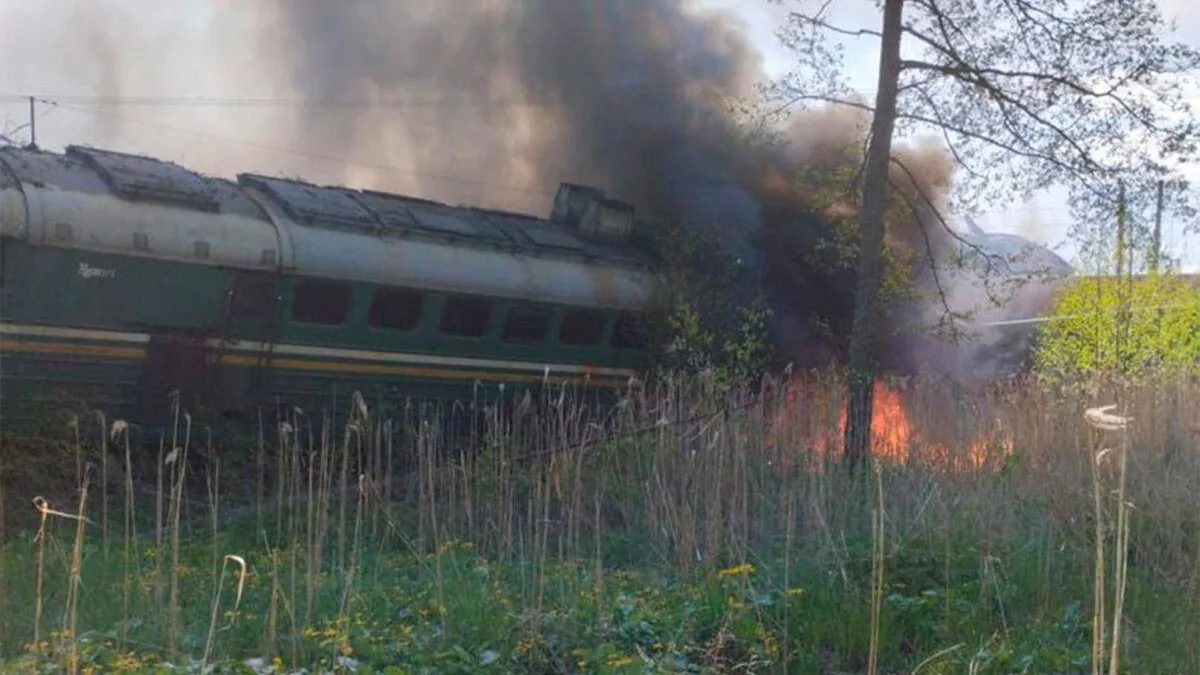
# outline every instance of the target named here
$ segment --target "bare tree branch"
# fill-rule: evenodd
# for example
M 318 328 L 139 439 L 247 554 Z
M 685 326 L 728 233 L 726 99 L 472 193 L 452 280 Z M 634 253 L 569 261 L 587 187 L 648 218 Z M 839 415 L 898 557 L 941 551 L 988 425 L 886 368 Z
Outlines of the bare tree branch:
M 939 128 L 946 132 L 950 132 L 994 146 L 1013 155 L 1047 162 L 1055 165 L 1064 171 L 1075 172 L 1075 167 L 1058 159 L 1054 156 L 1021 149 L 994 138 L 947 121 L 916 114 L 898 114 L 896 118 L 912 120 Z M 773 112 L 780 112 L 802 101 L 814 101 L 843 106 L 874 113 L 874 108 L 867 104 L 835 97 L 816 94 L 794 94 L 789 100 L 779 105 Z
M 848 29 L 839 27 L 829 23 L 815 16 L 812 17 L 799 13 L 794 12 L 790 15 L 793 20 L 810 24 L 815 28 L 823 28 L 839 34 L 854 37 L 869 36 L 879 38 L 883 35 L 878 31 L 867 29 Z
M 797 69 L 782 80 L 778 98 L 780 111 L 808 101 L 871 113 L 874 128 L 901 133 L 919 129 L 937 130 L 956 166 L 967 171 L 955 190 L 969 200 L 1031 192 L 1060 184 L 1069 188 L 1071 211 L 1080 224 L 1112 221 L 1113 183 L 1172 179 L 1179 173 L 1170 167 L 1200 157 L 1200 122 L 1173 76 L 1200 71 L 1200 52 L 1168 41 L 1164 21 L 1153 0 L 1000 0 L 983 13 L 976 0 L 884 0 L 882 31 L 848 29 L 824 16 L 833 0 L 821 0 L 819 13 L 792 12 L 782 39 L 799 54 Z M 871 400 L 860 379 L 872 367 L 863 349 L 878 300 L 862 289 L 875 289 L 881 232 L 880 202 L 892 188 L 921 224 L 935 218 L 960 245 L 968 243 L 952 231 L 911 168 L 891 157 L 917 189 L 916 196 L 890 176 L 880 181 L 878 164 L 892 141 L 873 132 L 867 163 L 873 168 L 861 183 L 859 292 L 850 351 L 851 388 L 849 426 L 865 424 Z M 832 37 L 880 37 L 879 110 L 852 96 L 841 74 L 841 52 Z M 921 226 L 929 266 L 944 313 L 953 313 L 928 230 Z M 861 433 L 847 430 L 846 447 L 861 451 Z M 920 56 L 897 48 L 901 40 L 919 48 Z M 993 257 L 983 251 L 988 274 L 993 271 Z M 1180 197 L 1179 210 L 1191 209 L 1191 199 Z

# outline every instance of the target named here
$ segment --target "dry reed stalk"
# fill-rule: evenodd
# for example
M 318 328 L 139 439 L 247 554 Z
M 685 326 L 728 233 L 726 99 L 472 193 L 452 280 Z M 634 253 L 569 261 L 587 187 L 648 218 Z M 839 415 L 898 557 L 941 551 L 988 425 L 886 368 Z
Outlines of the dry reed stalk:
M 349 467 L 349 449 L 352 436 L 354 432 L 354 424 L 352 423 L 345 428 L 337 457 L 340 470 L 338 476 L 338 483 L 339 487 L 337 503 L 338 509 L 336 531 L 336 548 L 335 569 L 340 571 L 345 569 L 346 505 L 345 493 L 347 486 Z
M 33 641 L 35 648 L 39 646 L 41 638 L 41 624 L 43 613 L 44 566 L 45 530 L 46 524 L 50 511 L 46 502 L 42 497 L 36 496 L 33 501 L 39 516 L 39 524 L 34 540 L 37 545 L 37 559 L 35 589 L 35 607 Z
M 129 437 L 128 423 L 123 420 L 114 420 L 110 434 L 114 441 L 120 434 L 124 441 L 124 475 L 125 507 L 123 542 L 123 611 L 122 616 L 128 619 L 131 610 L 133 579 L 130 567 L 136 558 L 137 542 L 132 456 Z M 122 647 L 127 644 L 129 621 L 122 621 L 121 632 Z
M 268 615 L 264 635 L 264 644 L 261 652 L 269 658 L 275 656 L 277 652 L 277 629 L 279 617 L 279 603 L 281 592 L 279 576 L 279 555 L 271 546 L 269 541 L 264 537 L 264 544 L 270 564 L 270 594 Z
M 160 433 L 156 462 L 155 517 L 155 581 L 154 588 L 157 601 L 161 603 L 162 599 L 161 578 L 161 568 L 164 550 L 163 545 L 164 530 L 163 525 L 163 498 L 164 492 L 163 483 L 164 479 L 163 472 L 165 461 L 164 449 L 165 437 Z
M 184 423 L 184 436 L 182 446 L 176 444 L 166 461 L 176 467 L 172 487 L 172 495 L 170 505 L 170 520 L 171 566 L 169 571 L 170 593 L 168 602 L 169 622 L 169 634 L 168 651 L 174 659 L 179 657 L 179 645 L 181 617 L 179 579 L 180 575 L 181 515 L 184 503 L 183 498 L 189 447 L 191 440 L 191 414 L 183 411 L 182 416 Z M 178 398 L 176 395 L 175 408 L 179 412 Z
M 1105 590 L 1106 584 L 1104 534 L 1104 511 L 1102 503 L 1102 480 L 1099 473 L 1102 460 L 1107 451 L 1099 452 L 1093 462 L 1093 490 L 1095 527 L 1093 604 L 1092 669 L 1093 675 L 1100 675 L 1104 653 L 1105 617 Z
M 882 472 L 877 459 L 873 470 L 876 480 L 876 506 L 872 511 L 872 586 L 870 600 L 870 632 L 867 675 L 876 675 L 879 667 L 878 662 L 880 619 L 884 589 L 885 529 L 885 509 Z
M 34 635 L 34 647 L 40 650 L 41 620 L 43 615 L 44 561 L 44 550 L 46 535 L 46 524 L 51 516 L 77 522 L 76 533 L 68 579 L 68 589 L 64 612 L 63 624 L 66 628 L 69 641 L 69 656 L 72 674 L 77 671 L 77 646 L 74 638 L 76 622 L 77 595 L 82 557 L 83 538 L 83 524 L 94 524 L 85 516 L 88 485 L 88 477 L 85 472 L 80 489 L 80 500 L 77 513 L 73 514 L 53 509 L 43 497 L 37 495 L 33 500 L 34 506 L 39 515 L 39 527 L 35 539 L 38 549 L 38 559 L 36 589 Z
M 922 669 L 934 663 L 939 659 L 952 653 L 964 647 L 966 643 L 961 643 L 939 650 L 923 660 L 913 669 L 911 675 L 919 675 Z M 979 669 L 978 665 L 979 655 L 975 656 L 968 672 L 972 675 Z
M 810 555 L 833 563 L 848 584 L 846 540 L 868 534 L 862 510 L 871 499 L 872 574 L 871 593 L 872 668 L 880 671 L 880 588 L 890 535 L 898 543 L 910 533 L 939 529 L 931 514 L 945 515 L 942 554 L 949 586 L 957 525 L 981 531 L 979 604 L 993 602 L 995 586 L 1009 573 L 988 551 L 1003 544 L 1012 519 L 996 503 L 1001 491 L 978 476 L 948 475 L 934 457 L 918 457 L 887 477 L 888 493 L 882 493 L 882 464 L 875 463 L 875 484 L 856 503 L 844 504 L 865 487 L 823 467 L 796 461 L 791 469 L 780 469 L 782 440 L 767 455 L 743 428 L 755 422 L 730 416 L 691 421 L 694 404 L 682 405 L 680 396 L 622 414 L 618 431 L 641 427 L 663 418 L 667 424 L 637 438 L 637 450 L 626 463 L 563 448 L 588 440 L 593 432 L 577 408 L 560 409 L 535 417 L 536 434 L 492 415 L 492 426 L 472 444 L 486 445 L 487 454 L 474 459 L 456 447 L 440 459 L 437 452 L 459 438 L 441 438 L 426 424 L 418 445 L 420 501 L 425 551 L 461 537 L 526 559 L 522 591 L 535 611 L 526 627 L 536 634 L 553 589 L 549 581 L 555 560 L 592 557 L 598 594 L 603 589 L 606 527 L 618 535 L 616 519 L 605 523 L 606 508 L 622 512 L 631 531 L 645 532 L 645 556 L 682 567 L 711 566 L 721 559 L 745 558 L 778 540 L 783 542 L 784 585 L 791 585 L 794 560 Z M 305 452 L 298 434 L 290 436 L 278 461 L 277 502 L 277 537 L 266 545 L 273 556 L 270 616 L 265 637 L 272 651 L 291 611 L 294 652 L 301 624 L 288 603 L 309 592 L 309 612 L 317 621 L 325 583 L 319 575 L 340 557 L 346 571 L 340 612 L 347 612 L 353 589 L 366 585 L 365 539 L 381 521 L 385 537 L 408 538 L 389 517 L 390 502 L 375 477 L 385 472 L 380 421 L 361 419 L 364 431 L 339 444 L 323 438 L 320 449 Z M 1054 504 L 1096 511 L 1097 606 L 1093 647 L 1103 656 L 1107 605 L 1115 603 L 1114 650 L 1119 643 L 1131 518 L 1121 514 L 1144 486 L 1136 470 L 1117 488 L 1116 561 L 1108 561 L 1104 491 L 1109 471 L 1090 461 L 1070 475 L 1054 474 L 1054 481 L 1078 479 L 1090 468 L 1093 492 L 1053 494 Z M 354 532 L 338 532 L 348 543 L 339 553 L 325 553 L 329 527 L 338 525 L 331 491 L 349 466 L 358 476 L 356 509 L 342 511 Z M 177 456 L 170 458 L 171 527 L 178 527 L 182 467 Z M 220 461 L 212 459 L 208 484 L 210 515 L 219 509 Z M 1046 485 L 1023 466 L 1008 485 L 1022 491 L 1043 490 Z M 1062 469 L 1064 460 L 1030 451 L 1028 459 Z M 514 461 L 515 453 L 533 447 L 548 451 L 535 460 Z M 1054 525 L 1047 519 L 1036 536 L 1052 539 Z M 1138 464 L 1123 452 L 1121 474 Z M 293 575 L 288 589 L 284 556 L 290 556 Z M 302 504 L 309 495 L 304 512 L 292 505 L 285 517 L 283 503 Z M 132 491 L 129 487 L 126 519 L 132 523 Z M 1001 606 L 1000 622 L 1007 625 L 1011 609 Z M 1024 433 L 1024 444 L 1043 427 L 1034 426 Z M 443 583 L 440 559 L 429 565 Z M 949 518 L 954 509 L 965 512 L 964 521 Z M 1107 588 L 1109 574 L 1115 574 L 1115 591 Z M 789 654 L 785 647 L 781 665 L 788 668 Z M 126 450 L 127 483 L 132 471 Z M 297 582 L 298 564 L 307 578 Z M 1040 424 L 1032 413 L 1025 422 Z
M 101 469 L 101 536 L 104 558 L 107 563 L 109 551 L 108 502 L 108 427 L 105 415 L 100 411 L 95 412 L 99 420 L 101 447 L 100 451 Z
M 74 675 L 79 672 L 79 656 L 77 634 L 78 591 L 81 580 L 82 556 L 84 540 L 84 526 L 88 521 L 85 516 L 88 491 L 89 487 L 89 476 L 85 473 L 81 486 L 78 510 L 75 516 L 76 526 L 76 532 L 71 560 L 68 585 L 68 591 L 64 621 L 69 642 L 69 672 Z
M 1111 641 L 1108 675 L 1118 675 L 1120 663 L 1120 629 L 1123 621 L 1124 599 L 1127 582 L 1127 561 L 1129 525 L 1127 512 L 1126 483 L 1128 468 L 1128 425 L 1132 418 L 1110 413 L 1118 406 L 1116 404 L 1086 409 L 1084 417 L 1089 426 L 1101 431 L 1115 431 L 1121 433 L 1120 463 L 1118 473 L 1118 493 L 1114 571 L 1114 600 Z M 1095 584 L 1096 604 L 1093 614 L 1093 674 L 1099 675 L 1103 661 L 1104 609 L 1104 589 L 1105 585 L 1103 537 L 1104 533 L 1103 510 L 1101 505 L 1099 467 L 1111 450 L 1103 449 L 1095 454 L 1094 481 L 1093 485 L 1096 514 L 1096 580 Z
M 222 560 L 219 550 L 220 518 L 220 458 L 216 455 L 212 446 L 211 433 L 206 446 L 206 468 L 205 479 L 210 510 L 210 522 L 212 553 L 212 566 L 211 573 L 215 579 L 221 574 Z
M 1128 553 L 1128 543 L 1130 528 L 1128 513 L 1129 506 L 1126 496 L 1129 446 L 1126 420 L 1121 423 L 1121 433 L 1122 437 L 1120 459 L 1117 520 L 1117 544 L 1115 556 L 1114 600 L 1112 632 L 1112 643 L 1108 675 L 1115 675 L 1119 674 L 1121 629 L 1123 624 L 1124 602 L 1127 585 Z
M 213 600 L 210 618 L 210 624 L 201 661 L 200 671 L 205 672 L 215 636 L 224 581 L 227 565 L 231 561 L 238 565 L 239 573 L 234 605 L 232 611 L 236 621 L 236 614 L 239 608 L 244 588 L 247 571 L 247 565 L 243 557 L 230 554 L 223 555 Z
M 349 605 L 360 564 L 359 560 L 363 517 L 366 507 L 367 494 L 366 476 L 360 474 L 354 521 L 354 529 L 344 587 L 340 605 L 340 615 L 344 618 L 348 616 Z
M 436 467 L 435 447 L 431 437 L 429 424 L 422 428 L 418 441 L 419 451 L 423 461 L 423 489 L 427 503 L 432 548 L 434 555 L 435 586 L 440 607 L 445 607 L 444 596 L 443 571 L 440 550 L 442 542 L 439 515 L 437 492 L 435 484 Z
M 257 428 L 257 435 L 255 447 L 255 464 L 256 468 L 254 501 L 255 531 L 261 531 L 263 526 L 263 503 L 265 492 L 266 463 L 265 452 L 265 445 L 263 417 L 261 407 L 256 412 L 258 421 Z
M 790 470 L 785 474 L 784 491 L 786 498 L 784 566 L 783 574 L 784 588 L 786 592 L 791 592 L 791 578 L 793 562 L 793 551 L 796 522 L 796 501 L 795 490 L 792 484 L 794 473 Z M 789 672 L 790 658 L 790 628 L 792 621 L 792 606 L 790 602 L 785 609 L 783 633 L 783 660 L 781 666 L 783 672 Z

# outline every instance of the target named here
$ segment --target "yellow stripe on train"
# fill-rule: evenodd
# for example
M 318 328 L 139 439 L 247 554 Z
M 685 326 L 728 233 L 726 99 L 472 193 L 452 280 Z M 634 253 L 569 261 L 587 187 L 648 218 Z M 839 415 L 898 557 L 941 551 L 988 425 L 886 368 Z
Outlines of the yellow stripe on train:
M 534 383 L 547 378 L 544 373 L 526 373 L 473 369 L 453 369 L 422 366 L 409 366 L 367 362 L 299 359 L 273 357 L 269 359 L 270 368 L 362 374 L 403 376 L 428 379 L 471 381 L 476 380 Z M 79 356 L 133 360 L 145 358 L 147 350 L 143 347 L 114 346 L 72 342 L 45 342 L 8 337 L 0 341 L 0 352 Z M 555 384 L 566 383 L 571 385 L 619 388 L 627 384 L 628 379 L 587 375 L 564 378 L 554 375 L 552 366 L 548 382 Z M 256 356 L 229 354 L 210 354 L 210 364 L 253 366 L 265 362 Z

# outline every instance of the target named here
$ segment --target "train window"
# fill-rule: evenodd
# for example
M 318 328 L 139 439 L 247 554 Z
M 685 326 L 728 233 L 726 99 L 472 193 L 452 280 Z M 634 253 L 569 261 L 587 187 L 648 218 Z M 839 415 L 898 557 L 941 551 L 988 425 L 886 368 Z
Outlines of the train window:
M 539 344 L 544 340 L 552 313 L 547 309 L 529 306 L 511 307 L 507 315 L 501 339 L 505 342 L 512 342 L 530 344 Z
M 369 323 L 371 327 L 400 331 L 411 331 L 417 328 L 421 318 L 424 296 L 418 291 L 396 288 L 383 288 L 375 292 L 369 314 Z
M 348 286 L 329 282 L 305 281 L 294 284 L 291 315 L 293 321 L 305 323 L 336 325 L 343 323 L 348 317 L 351 292 Z
M 643 349 L 646 345 L 645 329 L 643 323 L 643 318 L 638 314 L 631 312 L 621 312 L 618 316 L 617 323 L 612 336 L 611 345 L 618 349 Z
M 444 303 L 440 326 L 441 331 L 448 335 L 459 337 L 478 338 L 483 336 L 487 333 L 491 319 L 492 303 L 489 299 L 466 297 L 448 297 Z
M 606 318 L 604 313 L 594 310 L 571 310 L 565 314 L 560 328 L 559 339 L 560 344 L 574 346 L 584 346 L 598 344 L 602 337 Z
M 275 282 L 273 277 L 259 275 L 243 274 L 236 277 L 233 284 L 230 312 L 235 318 L 264 318 L 270 315 L 275 305 Z

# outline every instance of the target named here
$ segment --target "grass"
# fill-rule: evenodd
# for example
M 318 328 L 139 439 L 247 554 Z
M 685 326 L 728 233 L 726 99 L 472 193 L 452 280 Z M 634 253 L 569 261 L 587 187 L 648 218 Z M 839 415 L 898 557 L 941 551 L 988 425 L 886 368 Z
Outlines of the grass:
M 123 421 L 78 419 L 61 443 L 30 459 L 6 451 L 0 477 L 6 529 L 0 555 L 0 672 L 233 672 L 540 673 L 726 672 L 767 673 L 1200 673 L 1200 382 L 1182 380 L 1120 389 L 1120 409 L 1102 410 L 1109 398 L 1045 387 L 966 393 L 928 382 L 882 390 L 878 449 L 867 471 L 852 475 L 835 462 L 841 398 L 830 382 L 816 376 L 791 402 L 778 395 L 756 404 L 755 392 L 722 393 L 704 381 L 676 383 L 630 399 L 608 419 L 565 401 L 521 406 L 515 422 L 489 412 L 485 429 L 450 437 L 432 410 L 381 417 L 359 398 L 340 427 L 302 410 L 246 446 L 214 448 L 182 409 L 172 433 L 146 460 Z

